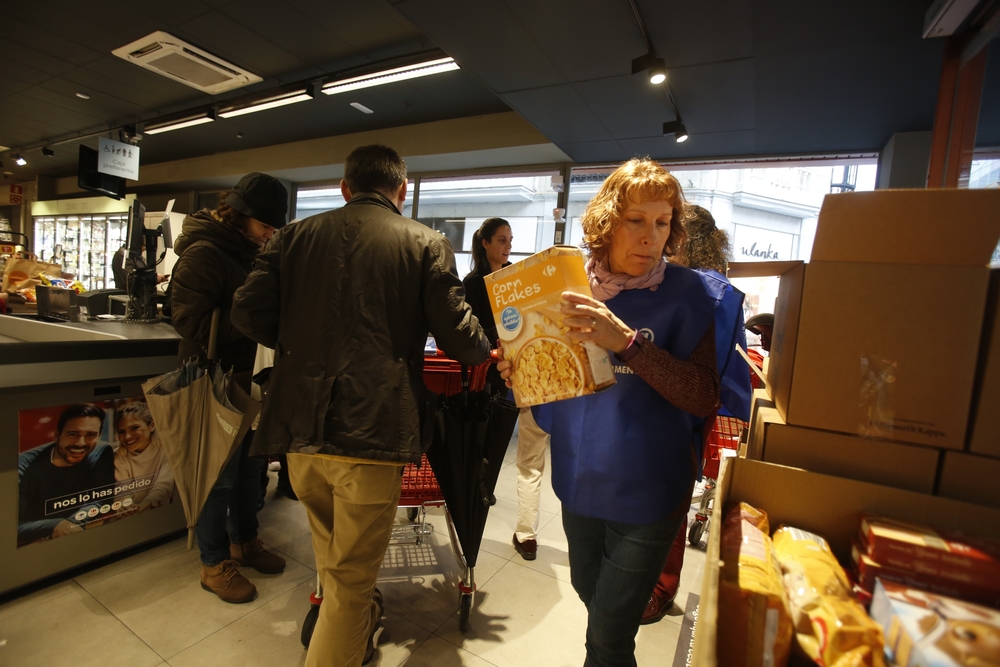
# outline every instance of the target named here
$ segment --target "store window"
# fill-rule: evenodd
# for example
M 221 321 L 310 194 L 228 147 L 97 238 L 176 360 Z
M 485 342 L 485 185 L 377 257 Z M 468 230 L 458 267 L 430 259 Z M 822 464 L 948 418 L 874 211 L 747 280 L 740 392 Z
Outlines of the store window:
M 558 194 L 553 185 L 553 177 L 559 178 L 556 171 L 533 172 L 440 178 L 424 178 L 420 179 L 417 220 L 447 236 L 455 251 L 459 275 L 464 277 L 471 269 L 472 236 L 486 218 L 501 217 L 510 222 L 513 239 L 510 261 L 515 262 L 554 244 L 555 226 L 552 209 L 556 208 Z
M 1000 188 L 1000 159 L 980 159 L 972 161 L 969 177 L 968 188 L 975 189 Z M 993 254 L 991 260 L 991 265 L 1000 265 L 1000 245 L 998 245 Z
M 762 261 L 809 260 L 820 208 L 825 195 L 833 192 L 874 190 L 877 166 L 873 158 L 870 163 L 830 166 L 814 166 L 693 169 L 667 166 L 681 183 L 687 201 L 700 205 L 712 212 L 718 227 L 728 233 L 733 261 Z M 576 168 L 572 171 L 567 209 L 568 243 L 579 246 L 584 239 L 580 219 L 587 205 L 615 167 Z M 761 312 L 773 312 L 778 286 L 778 278 L 734 279 L 734 284 L 746 294 L 745 318 Z
M 346 202 L 343 196 L 338 182 L 333 184 L 306 186 L 301 186 L 296 189 L 295 208 L 291 220 L 296 221 L 321 213 L 341 208 Z M 412 217 L 412 205 L 414 181 L 408 179 L 408 192 L 402 213 L 403 217 Z

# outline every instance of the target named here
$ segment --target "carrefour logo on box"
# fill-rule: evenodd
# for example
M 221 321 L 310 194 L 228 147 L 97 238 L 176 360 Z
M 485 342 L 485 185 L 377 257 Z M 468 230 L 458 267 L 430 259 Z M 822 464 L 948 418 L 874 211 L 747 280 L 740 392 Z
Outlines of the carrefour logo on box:
M 513 307 L 506 307 L 501 314 L 501 322 L 503 327 L 508 331 L 515 331 L 520 326 L 521 318 L 519 311 Z

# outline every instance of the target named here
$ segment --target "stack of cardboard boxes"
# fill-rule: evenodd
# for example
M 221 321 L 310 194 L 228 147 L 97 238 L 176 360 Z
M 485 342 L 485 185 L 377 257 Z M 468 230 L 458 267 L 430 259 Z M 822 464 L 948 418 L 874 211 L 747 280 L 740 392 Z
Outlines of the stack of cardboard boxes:
M 1000 273 L 987 267 L 1000 237 L 1000 190 L 900 190 L 827 196 L 821 211 L 811 262 L 762 263 L 736 266 L 733 275 L 781 275 L 767 376 L 767 392 L 757 392 L 746 457 L 833 475 L 1000 508 Z
M 862 513 L 868 512 L 1000 541 L 1000 273 L 987 267 L 1000 236 L 1000 191 L 915 190 L 829 195 L 823 204 L 811 261 L 734 265 L 729 277 L 781 275 L 771 350 L 766 365 L 768 390 L 756 392 L 745 458 L 729 458 L 723 466 L 714 503 L 721 508 L 741 500 L 767 512 L 772 526 L 789 525 L 824 536 L 842 564 L 848 564 Z M 691 664 L 700 667 L 719 667 L 718 646 L 731 639 L 719 622 L 720 522 L 712 522 Z

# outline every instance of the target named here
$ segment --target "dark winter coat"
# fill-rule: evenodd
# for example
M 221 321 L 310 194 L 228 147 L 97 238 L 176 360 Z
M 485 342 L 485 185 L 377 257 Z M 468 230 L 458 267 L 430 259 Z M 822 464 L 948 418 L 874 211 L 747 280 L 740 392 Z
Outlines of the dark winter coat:
M 219 307 L 221 311 L 218 333 L 218 357 L 223 367 L 241 376 L 252 372 L 257 345 L 233 326 L 230 317 L 234 292 L 242 286 L 252 269 L 254 259 L 260 248 L 238 230 L 213 218 L 209 210 L 205 209 L 186 217 L 182 226 L 182 235 L 175 241 L 174 250 L 178 257 L 173 269 L 170 289 L 173 326 L 183 338 L 179 350 L 179 363 L 193 357 L 206 359 L 213 308 Z
M 469 365 L 485 362 L 490 346 L 465 299 L 451 246 L 443 235 L 399 214 L 395 205 L 379 193 L 360 193 L 341 209 L 313 216 L 280 230 L 260 257 L 246 285 L 236 293 L 232 323 L 257 342 L 275 349 L 275 361 L 252 449 L 253 454 L 320 453 L 380 461 L 417 462 L 430 440 L 429 398 L 423 382 L 423 349 L 429 331 L 448 356 Z

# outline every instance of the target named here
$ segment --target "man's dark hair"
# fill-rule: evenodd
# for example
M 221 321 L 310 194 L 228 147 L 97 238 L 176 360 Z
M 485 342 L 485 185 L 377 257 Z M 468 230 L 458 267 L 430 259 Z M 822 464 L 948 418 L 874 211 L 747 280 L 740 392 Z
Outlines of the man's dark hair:
M 57 438 L 61 435 L 68 421 L 83 417 L 95 417 L 100 420 L 102 429 L 106 414 L 104 409 L 92 404 L 86 404 L 82 403 L 69 406 L 60 416 L 57 423 Z
M 407 175 L 406 165 L 395 150 L 387 146 L 376 144 L 356 148 L 346 157 L 344 177 L 348 187 L 353 194 L 376 191 L 394 192 L 405 182 Z

